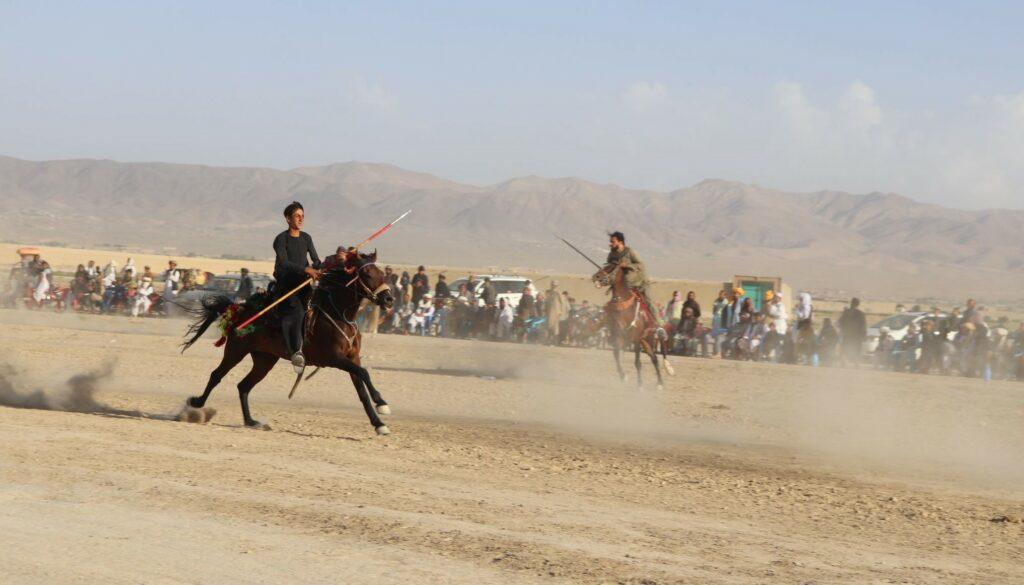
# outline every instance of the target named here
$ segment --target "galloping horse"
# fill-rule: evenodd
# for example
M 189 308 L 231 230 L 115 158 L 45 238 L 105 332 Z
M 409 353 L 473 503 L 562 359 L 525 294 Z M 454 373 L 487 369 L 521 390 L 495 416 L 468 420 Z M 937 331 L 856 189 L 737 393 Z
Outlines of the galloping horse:
M 612 286 L 612 297 L 604 309 L 613 354 L 620 379 L 625 381 L 625 375 L 620 362 L 620 354 L 628 340 L 633 343 L 638 388 L 642 388 L 640 349 L 651 358 L 657 377 L 659 390 L 664 388 L 656 348 L 660 342 L 662 356 L 666 371 L 671 375 L 675 374 L 667 358 L 665 332 L 648 312 L 643 309 L 639 294 L 626 284 L 624 267 L 616 267 L 609 273 L 607 269 L 603 269 L 594 274 L 592 279 L 597 286 Z
M 377 415 L 390 413 L 389 407 L 372 383 L 369 373 L 360 363 L 361 334 L 353 321 L 363 298 L 386 309 L 392 307 L 393 299 L 384 272 L 376 266 L 376 252 L 369 254 L 339 254 L 328 259 L 317 287 L 311 298 L 306 328 L 304 350 L 307 365 L 336 368 L 348 372 L 369 420 L 379 435 L 391 433 Z M 289 355 L 279 327 L 266 325 L 245 336 L 238 336 L 232 323 L 226 329 L 226 341 L 221 364 L 211 372 L 209 381 L 202 395 L 189 398 L 186 404 L 193 408 L 202 408 L 212 391 L 229 371 L 247 355 L 252 355 L 253 367 L 237 386 L 245 426 L 266 429 L 270 428 L 251 417 L 248 402 L 249 391 L 267 375 L 280 359 L 289 360 Z M 195 343 L 211 325 L 221 317 L 233 302 L 226 297 L 216 297 L 207 300 L 189 331 L 190 338 L 183 344 L 183 351 Z M 235 317 L 239 323 L 257 311 L 255 307 L 245 309 Z

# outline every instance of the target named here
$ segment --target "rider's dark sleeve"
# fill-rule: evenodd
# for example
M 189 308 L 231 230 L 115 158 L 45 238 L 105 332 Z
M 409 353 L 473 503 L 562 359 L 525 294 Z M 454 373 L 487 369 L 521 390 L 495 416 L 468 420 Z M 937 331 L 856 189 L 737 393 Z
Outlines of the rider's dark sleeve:
M 309 234 L 303 233 L 306 242 L 312 268 L 320 269 L 322 264 L 313 243 L 311 236 Z
M 286 241 L 287 232 L 283 232 L 274 239 L 275 261 L 275 274 L 289 274 L 300 275 L 304 273 L 305 266 L 288 260 Z

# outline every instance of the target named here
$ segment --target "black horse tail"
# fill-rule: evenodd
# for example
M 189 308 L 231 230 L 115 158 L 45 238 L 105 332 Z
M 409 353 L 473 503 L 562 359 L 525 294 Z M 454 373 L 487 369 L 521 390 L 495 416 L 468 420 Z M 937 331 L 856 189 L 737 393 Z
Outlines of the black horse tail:
M 231 299 L 223 295 L 203 297 L 200 307 L 189 310 L 193 315 L 193 321 L 186 333 L 187 340 L 182 343 L 181 349 L 182 353 L 193 345 L 208 329 L 233 303 Z

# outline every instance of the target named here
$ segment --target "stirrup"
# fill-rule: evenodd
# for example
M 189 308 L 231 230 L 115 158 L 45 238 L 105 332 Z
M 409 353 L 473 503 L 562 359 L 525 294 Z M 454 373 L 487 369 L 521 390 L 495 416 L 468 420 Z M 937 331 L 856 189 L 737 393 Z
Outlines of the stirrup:
M 306 365 L 304 356 L 301 351 L 299 351 L 294 353 L 291 357 L 291 363 L 296 373 L 300 375 L 303 373 Z

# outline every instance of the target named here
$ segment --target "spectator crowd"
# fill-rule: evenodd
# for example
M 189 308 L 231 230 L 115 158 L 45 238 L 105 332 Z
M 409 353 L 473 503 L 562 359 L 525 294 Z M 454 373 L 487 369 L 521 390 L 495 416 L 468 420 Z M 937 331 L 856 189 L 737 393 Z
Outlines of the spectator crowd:
M 54 272 L 48 262 L 36 254 L 13 266 L 9 274 L 6 293 L 2 298 L 2 304 L 11 307 L 21 305 L 37 308 L 51 306 L 58 311 L 66 310 L 104 314 L 126 314 L 134 317 L 171 314 L 175 306 L 173 302 L 179 294 L 200 285 L 206 274 L 196 269 L 181 269 L 175 260 L 170 260 L 166 269 L 155 275 L 148 265 L 139 270 L 130 256 L 122 267 L 113 259 L 101 268 L 94 260 L 78 265 L 66 286 L 56 284 Z M 157 291 L 157 284 L 162 284 L 162 290 Z M 247 271 L 243 270 L 243 282 Z
M 870 330 L 859 300 L 854 298 L 834 322 L 829 316 L 819 320 L 810 293 L 800 292 L 791 306 L 780 291 L 766 291 L 759 305 L 740 287 L 720 291 L 708 310 L 702 307 L 694 292 L 675 292 L 667 301 L 652 308 L 668 333 L 668 350 L 677 355 L 817 366 L 869 366 L 904 372 L 954 374 L 972 377 L 1024 379 L 1024 322 L 1011 331 L 1005 318 L 993 322 L 972 298 L 963 309 L 921 311 L 918 306 L 909 312 L 900 304 L 895 313 Z M 582 347 L 607 347 L 609 341 L 601 307 L 576 300 L 553 279 L 541 291 L 531 280 L 523 280 L 520 295 L 500 295 L 489 277 L 468 276 L 451 289 L 443 272 L 432 285 L 423 265 L 413 273 L 397 273 L 389 266 L 384 269 L 396 304 L 384 313 L 374 305 L 364 307 L 357 320 L 364 332 L 523 342 Z M 24 305 L 104 314 L 163 315 L 173 312 L 178 295 L 201 284 L 202 273 L 194 269 L 181 269 L 173 259 L 157 276 L 148 265 L 139 270 L 131 257 L 120 268 L 114 259 L 101 268 L 92 260 L 78 266 L 66 287 L 57 286 L 49 263 L 36 254 L 13 266 L 3 300 L 6 306 Z M 254 289 L 247 270 L 242 268 L 238 298 L 246 298 Z

